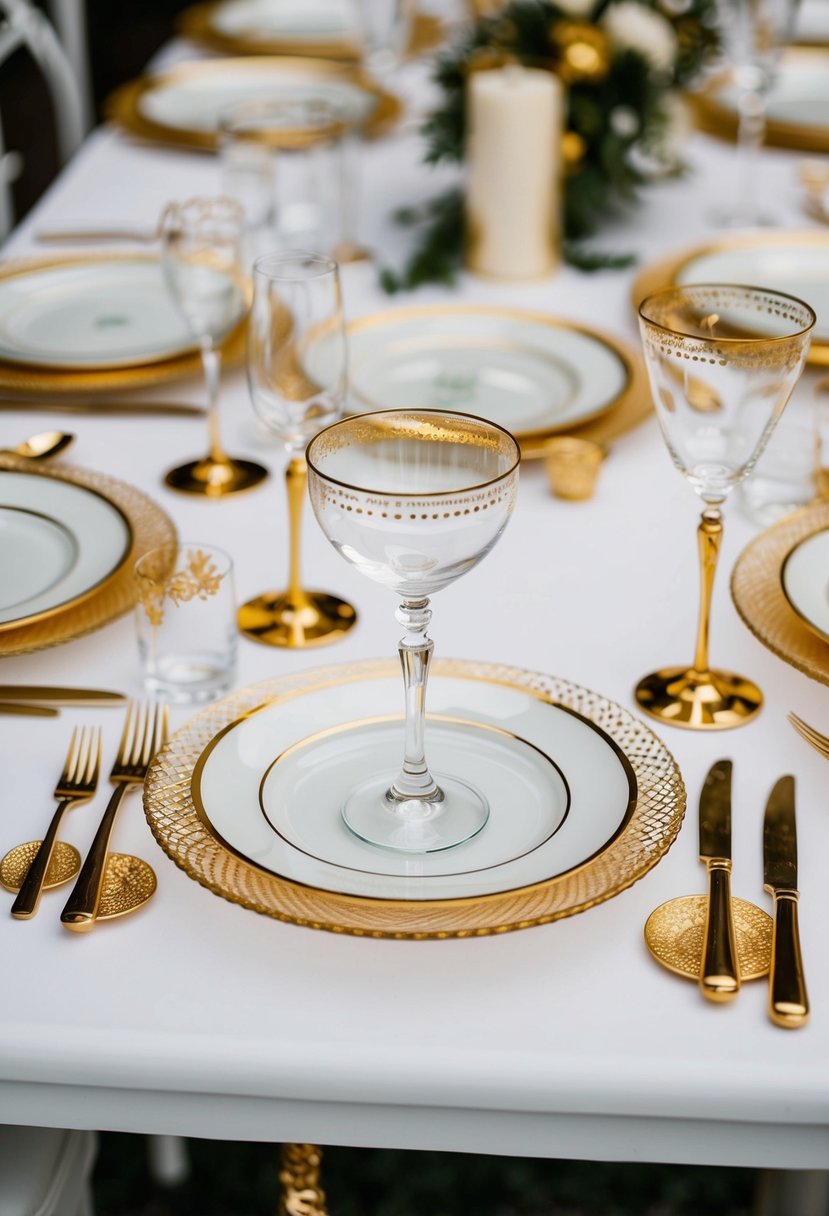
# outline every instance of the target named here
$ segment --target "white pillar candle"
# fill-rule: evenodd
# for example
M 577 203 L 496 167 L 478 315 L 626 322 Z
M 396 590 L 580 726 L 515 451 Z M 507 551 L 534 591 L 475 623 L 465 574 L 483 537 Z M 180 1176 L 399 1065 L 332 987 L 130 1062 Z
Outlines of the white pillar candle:
M 548 71 L 511 65 L 495 70 L 479 70 L 470 74 L 467 87 L 466 210 L 467 235 L 466 266 L 483 275 L 505 279 L 539 278 L 551 272 L 559 260 L 561 143 L 563 126 L 563 92 L 560 80 Z

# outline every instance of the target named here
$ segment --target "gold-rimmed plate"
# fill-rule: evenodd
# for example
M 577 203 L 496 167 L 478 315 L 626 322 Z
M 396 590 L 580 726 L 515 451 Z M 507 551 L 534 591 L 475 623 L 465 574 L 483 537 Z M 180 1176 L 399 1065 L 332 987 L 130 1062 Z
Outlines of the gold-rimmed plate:
M 124 520 L 131 539 L 119 561 L 101 581 L 86 593 L 48 613 L 40 613 L 29 621 L 14 622 L 0 630 L 0 656 L 27 653 L 62 643 L 92 632 L 127 612 L 135 604 L 136 592 L 133 570 L 134 561 L 157 545 L 175 543 L 176 530 L 164 512 L 139 490 L 114 478 L 87 470 L 63 466 L 59 469 L 37 467 L 33 462 L 9 456 L 0 456 L 0 482 L 5 471 L 23 474 L 27 478 L 42 478 L 45 486 L 56 481 L 86 490 L 110 504 L 113 512 Z
M 484 935 L 538 925 L 580 912 L 611 897 L 641 878 L 667 851 L 681 825 L 686 795 L 677 765 L 661 741 L 645 725 L 615 703 L 572 684 L 543 674 L 489 664 L 447 660 L 434 663 L 435 678 L 465 689 L 466 712 L 455 716 L 486 722 L 486 700 L 498 700 L 498 712 L 508 709 L 506 730 L 540 713 L 562 722 L 569 714 L 578 728 L 609 741 L 606 761 L 612 769 L 615 748 L 619 775 L 632 774 L 626 804 L 615 829 L 593 855 L 563 872 L 505 890 L 446 898 L 394 898 L 328 889 L 266 870 L 230 848 L 200 814 L 192 793 L 201 786 L 196 771 L 201 757 L 222 731 L 261 708 L 291 702 L 291 712 L 301 716 L 303 701 L 330 687 L 351 688 L 400 679 L 393 662 L 373 661 L 331 667 L 273 679 L 244 690 L 205 710 L 179 731 L 157 757 L 145 782 L 145 813 L 160 847 L 190 876 L 215 893 L 251 909 L 291 923 L 363 936 L 418 939 Z M 567 818 L 578 815 L 575 792 Z M 566 757 L 562 757 L 562 770 L 570 783 Z
M 775 70 L 774 80 L 767 97 L 767 118 L 765 142 L 771 146 L 814 152 L 829 152 L 829 50 L 795 47 L 785 52 Z M 737 134 L 739 90 L 735 81 L 729 74 L 712 80 L 705 89 L 691 97 L 698 125 L 704 130 L 721 138 L 734 140 Z
M 361 56 L 359 33 L 355 23 L 353 6 L 346 0 L 307 0 L 301 5 L 286 5 L 283 0 L 220 0 L 216 2 L 193 5 L 178 17 L 178 27 L 181 34 L 211 49 L 230 55 L 283 55 L 327 58 L 351 62 L 359 60 Z M 414 56 L 434 49 L 441 42 L 442 26 L 438 18 L 429 13 L 415 13 L 407 55 Z
M 566 432 L 605 443 L 647 416 L 652 407 L 641 357 L 618 339 L 596 329 L 542 313 L 518 309 L 464 305 L 396 307 L 349 323 L 349 412 L 356 413 L 388 408 L 445 409 L 469 412 L 507 428 L 519 441 L 523 457 L 544 457 L 548 438 Z M 324 337 L 305 355 L 312 374 L 323 374 L 333 351 Z
M 401 103 L 352 66 L 319 59 L 279 56 L 252 56 L 189 61 L 162 73 L 141 77 L 119 87 L 105 103 L 105 116 L 130 134 L 155 142 L 205 151 L 217 150 L 221 115 L 234 105 L 256 101 L 324 99 L 344 108 L 366 135 L 381 135 L 400 118 Z M 300 146 L 314 136 L 307 133 L 285 131 L 286 146 Z
M 807 359 L 809 363 L 821 366 L 829 365 L 829 229 L 740 233 L 685 248 L 643 268 L 635 280 L 632 291 L 632 303 L 637 310 L 643 298 L 667 286 L 706 282 L 751 283 L 774 290 L 783 291 L 804 300 L 815 310 L 817 321 Z
M 753 539 L 739 556 L 731 577 L 731 594 L 738 613 L 752 633 L 773 653 L 808 676 L 824 684 L 829 684 L 829 643 L 796 612 L 785 591 L 783 580 L 783 571 L 787 558 L 803 542 L 829 528 L 829 502 L 820 502 L 786 516 Z

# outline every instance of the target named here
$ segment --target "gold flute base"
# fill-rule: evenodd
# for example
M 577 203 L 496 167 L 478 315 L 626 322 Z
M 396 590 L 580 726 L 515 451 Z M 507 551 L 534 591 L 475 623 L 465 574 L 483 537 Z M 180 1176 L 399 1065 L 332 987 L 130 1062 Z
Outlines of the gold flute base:
M 164 477 L 165 484 L 176 492 L 213 498 L 222 497 L 252 489 L 268 477 L 268 469 L 254 462 L 242 459 L 227 458 L 218 462 L 208 457 L 170 469 Z
M 243 635 L 265 645 L 292 648 L 312 647 L 333 642 L 347 633 L 356 624 L 357 616 L 355 609 L 345 601 L 324 592 L 305 591 L 299 603 L 284 592 L 266 592 L 242 605 L 238 613 L 238 626 Z
M 717 730 L 737 727 L 751 720 L 759 711 L 763 703 L 763 695 L 755 684 L 736 674 L 720 670 L 713 670 L 702 673 L 691 669 L 676 667 L 661 670 L 645 677 L 636 688 L 636 700 L 641 709 L 664 724 L 700 730 Z

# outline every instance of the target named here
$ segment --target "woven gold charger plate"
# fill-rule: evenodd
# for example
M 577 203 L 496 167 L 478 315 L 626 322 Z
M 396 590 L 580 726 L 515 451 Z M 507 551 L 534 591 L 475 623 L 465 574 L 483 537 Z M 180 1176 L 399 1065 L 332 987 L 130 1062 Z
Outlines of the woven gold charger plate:
M 340 39 L 325 40 L 273 35 L 258 35 L 252 30 L 235 33 L 224 31 L 217 20 L 220 10 L 227 8 L 227 0 L 193 5 L 182 12 L 177 21 L 179 33 L 209 48 L 229 55 L 282 55 L 318 57 L 354 62 L 360 60 L 360 47 L 355 41 Z M 443 31 L 441 21 L 431 13 L 417 13 L 414 18 L 409 44 L 406 50 L 407 57 L 414 57 L 436 48 L 442 40 Z
M 619 893 L 643 876 L 667 851 L 680 828 L 685 808 L 685 790 L 678 766 L 665 746 L 649 728 L 616 703 L 562 679 L 510 667 L 456 660 L 436 661 L 435 675 L 470 680 L 470 700 L 475 699 L 474 681 L 518 689 L 543 702 L 562 706 L 598 726 L 623 753 L 634 773 L 638 791 L 622 827 L 600 851 L 576 867 L 547 880 L 493 894 L 447 899 L 407 900 L 346 895 L 300 883 L 262 869 L 225 846 L 200 817 L 192 795 L 193 775 L 200 757 L 219 732 L 263 705 L 331 684 L 390 677 L 398 671 L 395 663 L 383 660 L 335 666 L 272 679 L 235 693 L 197 715 L 171 739 L 155 759 L 144 785 L 144 805 L 149 825 L 162 849 L 193 879 L 222 897 L 250 909 L 292 924 L 361 936 L 396 939 L 434 939 L 481 936 L 545 924 L 582 911 Z
M 34 462 L 12 456 L 0 456 L 0 491 L 3 470 L 13 470 L 31 475 L 60 480 L 90 489 L 113 504 L 127 520 L 132 538 L 129 552 L 110 577 L 88 596 L 37 620 L 0 632 L 0 657 L 26 653 L 60 644 L 92 632 L 116 619 L 131 609 L 137 599 L 133 568 L 136 560 L 155 546 L 176 542 L 176 532 L 173 524 L 161 508 L 139 490 L 110 476 L 74 467 L 42 468 Z
M 249 75 L 254 86 L 247 97 L 243 88 L 235 90 L 234 103 L 263 99 L 261 80 L 263 72 L 273 81 L 290 85 L 316 78 L 323 89 L 339 82 L 355 85 L 375 97 L 376 103 L 363 126 L 363 134 L 372 137 L 384 134 L 397 123 L 402 113 L 401 102 L 364 75 L 357 67 L 328 60 L 296 57 L 251 55 L 243 58 L 223 58 L 188 61 L 160 74 L 143 76 L 119 86 L 104 103 L 105 117 L 128 133 L 156 143 L 211 152 L 218 149 L 219 132 L 212 128 L 170 124 L 149 116 L 145 110 L 145 102 L 156 92 L 173 88 L 197 87 L 209 89 L 214 81 L 230 73 L 237 73 L 242 81 Z M 299 132 L 295 135 L 286 132 L 286 146 L 298 147 L 315 137 Z
M 829 644 L 814 633 L 795 612 L 783 589 L 782 571 L 785 560 L 794 547 L 808 537 L 829 527 L 829 502 L 821 502 L 788 515 L 760 534 L 746 546 L 736 562 L 731 579 L 731 595 L 737 611 L 750 630 L 769 650 L 800 671 L 821 683 L 829 684 Z
M 101 368 L 66 369 L 32 365 L 0 359 L 0 392 L 55 396 L 86 396 L 90 394 L 111 394 L 203 375 L 201 356 L 196 349 L 172 357 L 135 365 Z M 62 254 L 8 261 L 0 267 L 0 278 L 18 277 L 61 266 L 81 266 L 96 262 L 106 264 L 112 260 L 112 253 L 88 253 Z M 224 366 L 240 363 L 245 354 L 246 324 L 244 320 L 219 344 Z M 118 259 L 150 261 L 152 255 L 119 253 Z

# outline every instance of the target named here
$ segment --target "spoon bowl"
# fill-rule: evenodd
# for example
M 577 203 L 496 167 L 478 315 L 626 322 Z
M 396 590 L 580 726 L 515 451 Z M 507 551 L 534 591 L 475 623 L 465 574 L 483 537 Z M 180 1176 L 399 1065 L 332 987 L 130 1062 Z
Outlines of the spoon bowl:
M 75 438 L 74 434 L 58 431 L 46 431 L 34 435 L 12 448 L 3 450 L 3 454 L 12 454 L 33 460 L 44 460 L 52 458 L 64 450 L 73 443 Z

